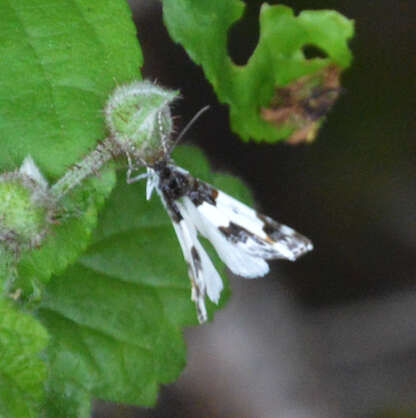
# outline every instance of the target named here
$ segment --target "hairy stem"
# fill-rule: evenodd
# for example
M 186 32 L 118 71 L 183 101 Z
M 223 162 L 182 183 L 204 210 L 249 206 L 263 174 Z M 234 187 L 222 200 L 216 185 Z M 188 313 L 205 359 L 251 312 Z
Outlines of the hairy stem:
M 53 185 L 50 190 L 50 196 L 53 201 L 59 201 L 71 190 L 79 184 L 85 179 L 91 175 L 96 175 L 103 165 L 120 154 L 120 151 L 111 138 L 106 138 L 103 142 L 99 143 L 95 149 L 91 152 L 80 162 L 71 167 L 64 176 Z

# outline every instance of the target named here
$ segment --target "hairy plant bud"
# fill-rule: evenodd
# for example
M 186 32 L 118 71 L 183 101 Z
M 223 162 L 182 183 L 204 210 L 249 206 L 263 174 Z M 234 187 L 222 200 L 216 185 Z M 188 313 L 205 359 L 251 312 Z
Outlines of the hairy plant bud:
M 0 243 L 11 249 L 17 251 L 39 245 L 46 234 L 47 230 L 52 218 L 53 210 L 48 198 L 48 186 L 47 182 L 38 169 L 31 157 L 27 157 L 24 161 L 20 169 L 0 175 Z
M 177 92 L 164 89 L 148 81 L 142 81 L 120 86 L 113 93 L 108 100 L 105 109 L 106 122 L 110 133 L 110 137 L 121 149 L 125 153 L 135 161 L 144 161 L 151 164 L 163 157 L 164 148 L 169 140 L 173 129 L 172 119 L 169 104 L 178 96 Z

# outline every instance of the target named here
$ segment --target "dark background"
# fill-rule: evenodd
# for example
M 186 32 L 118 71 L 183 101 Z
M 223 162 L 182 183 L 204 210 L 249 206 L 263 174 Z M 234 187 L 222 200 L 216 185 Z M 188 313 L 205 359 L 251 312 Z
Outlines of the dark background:
M 279 418 L 394 417 L 416 417 L 416 150 L 415 141 L 416 81 L 416 2 L 394 0 L 376 1 L 293 1 L 285 3 L 298 12 L 305 9 L 334 9 L 355 20 L 356 34 L 351 44 L 354 56 L 352 67 L 343 74 L 344 93 L 330 114 L 314 144 L 298 146 L 244 143 L 229 130 L 228 107 L 218 103 L 210 85 L 204 78 L 201 68 L 192 63 L 182 48 L 171 41 L 162 23 L 160 3 L 131 0 L 145 61 L 144 76 L 165 86 L 180 90 L 183 98 L 175 107 L 179 131 L 199 109 L 208 104 L 212 107 L 192 128 L 185 140 L 203 148 L 215 169 L 229 172 L 243 179 L 252 190 L 260 208 L 275 219 L 293 226 L 313 240 L 316 250 L 296 263 L 273 263 L 272 272 L 267 278 L 253 281 L 231 278 L 233 295 L 227 307 L 216 315 L 214 323 L 187 331 L 189 355 L 187 368 L 178 382 L 163 389 L 157 409 L 148 410 L 97 403 L 94 417 L 188 418 L 199 417 Z M 244 64 L 257 44 L 260 1 L 249 1 L 245 17 L 229 33 L 229 52 L 236 63 Z

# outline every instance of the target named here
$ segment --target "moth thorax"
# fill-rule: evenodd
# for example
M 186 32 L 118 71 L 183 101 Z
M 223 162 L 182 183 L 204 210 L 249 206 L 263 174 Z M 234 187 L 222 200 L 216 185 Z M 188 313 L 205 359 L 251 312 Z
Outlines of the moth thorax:
M 172 118 L 169 105 L 177 96 L 177 92 L 164 89 L 149 82 L 136 82 L 116 88 L 106 104 L 105 110 L 106 120 L 110 133 L 110 138 L 126 153 L 136 160 L 141 160 L 151 165 L 163 158 L 164 152 L 168 147 L 168 142 L 173 130 Z

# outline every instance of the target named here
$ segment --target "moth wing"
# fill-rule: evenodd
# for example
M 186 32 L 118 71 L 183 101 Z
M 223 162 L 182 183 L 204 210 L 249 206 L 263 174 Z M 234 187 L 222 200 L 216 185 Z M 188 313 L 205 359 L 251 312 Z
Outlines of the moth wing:
M 265 215 L 260 214 L 256 211 L 243 203 L 219 190 L 216 201 L 216 205 L 220 211 L 226 213 L 232 222 L 242 227 L 259 240 L 264 243 L 267 248 L 264 255 L 265 259 L 286 259 L 294 261 L 300 256 L 313 249 L 313 245 L 310 240 L 290 227 L 280 223 Z M 245 234 L 237 228 L 235 233 Z
M 199 321 L 204 323 L 207 319 L 207 315 L 205 303 L 205 295 L 207 294 L 211 301 L 218 303 L 223 286 L 222 280 L 206 252 L 200 243 L 198 239 L 196 230 L 193 224 L 185 217 L 178 222 L 172 219 L 173 225 L 185 259 L 188 265 L 188 271 L 192 285 L 192 300 L 196 303 Z
M 207 184 L 203 183 L 206 194 L 207 188 L 211 188 L 210 196 L 215 196 L 214 201 L 203 200 L 203 196 L 185 196 L 178 202 L 181 212 L 188 213 L 198 231 L 212 243 L 220 257 L 232 272 L 247 278 L 252 278 L 265 275 L 269 270 L 269 266 L 265 260 L 274 259 L 288 259 L 293 261 L 302 254 L 313 249 L 310 240 L 290 228 L 256 212 L 256 211 L 221 191 L 216 190 Z
M 267 263 L 263 258 L 256 255 L 249 254 L 245 249 L 233 242 L 227 239 L 225 235 L 221 232 L 218 226 L 219 221 L 223 219 L 222 225 L 229 220 L 220 212 L 216 213 L 212 212 L 208 213 L 200 212 L 199 208 L 206 203 L 196 207 L 188 197 L 184 197 L 177 204 L 181 212 L 189 218 L 201 234 L 211 242 L 221 259 L 233 273 L 248 278 L 263 276 L 269 271 L 269 267 Z

